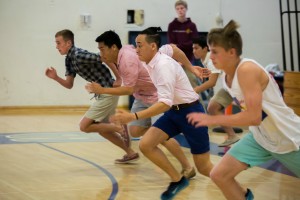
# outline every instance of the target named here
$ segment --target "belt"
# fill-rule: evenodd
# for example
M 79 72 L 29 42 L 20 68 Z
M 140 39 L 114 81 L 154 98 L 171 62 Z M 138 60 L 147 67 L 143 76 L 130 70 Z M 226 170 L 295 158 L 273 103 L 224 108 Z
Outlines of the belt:
M 199 104 L 199 100 L 196 100 L 196 101 L 189 103 L 174 105 L 172 106 L 171 109 L 176 110 L 178 110 L 189 107 L 193 105 Z

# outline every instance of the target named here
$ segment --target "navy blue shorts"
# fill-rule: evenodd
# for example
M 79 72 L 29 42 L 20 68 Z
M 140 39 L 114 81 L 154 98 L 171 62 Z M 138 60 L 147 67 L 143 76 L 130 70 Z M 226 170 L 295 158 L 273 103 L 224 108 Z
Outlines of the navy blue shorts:
M 210 149 L 208 132 L 208 128 L 206 126 L 197 128 L 192 125 L 188 122 L 186 117 L 188 113 L 196 112 L 200 112 L 204 113 L 204 110 L 201 104 L 196 104 L 189 107 L 178 110 L 171 109 L 163 114 L 153 125 L 153 126 L 158 128 L 165 132 L 170 138 L 175 136 L 181 133 L 183 133 L 185 137 L 191 148 L 191 154 L 200 154 L 208 152 Z

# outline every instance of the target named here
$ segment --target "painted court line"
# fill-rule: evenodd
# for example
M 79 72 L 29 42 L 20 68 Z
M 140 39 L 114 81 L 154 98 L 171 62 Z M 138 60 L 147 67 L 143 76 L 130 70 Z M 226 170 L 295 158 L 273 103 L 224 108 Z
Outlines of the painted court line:
M 109 197 L 108 196 L 108 200 L 113 200 L 115 199 L 118 192 L 118 183 L 116 179 L 114 177 L 109 171 L 93 162 L 90 161 L 86 159 L 73 155 L 55 148 L 48 145 L 41 143 L 37 143 L 45 147 L 63 154 L 77 159 L 85 162 L 90 164 L 98 169 L 104 173 L 110 180 L 112 184 L 112 191 Z

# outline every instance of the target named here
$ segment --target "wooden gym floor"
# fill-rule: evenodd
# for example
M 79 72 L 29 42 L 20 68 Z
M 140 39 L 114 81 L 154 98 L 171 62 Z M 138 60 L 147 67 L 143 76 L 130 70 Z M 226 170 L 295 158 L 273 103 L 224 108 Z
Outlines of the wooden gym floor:
M 28 115 L 0 115 L 0 200 L 108 200 L 152 200 L 159 199 L 160 195 L 167 187 L 169 180 L 168 176 L 141 155 L 141 159 L 135 164 L 126 165 L 114 164 L 114 159 L 122 157 L 123 152 L 96 134 L 88 134 L 80 133 L 77 125 L 81 117 L 81 113 L 73 115 L 64 114 L 60 115 L 53 114 L 47 115 L 32 114 Z M 237 178 L 243 185 L 252 189 L 257 200 L 300 200 L 300 179 L 295 177 L 277 162 L 270 162 L 261 167 L 254 167 L 240 174 Z M 209 178 L 202 176 L 198 173 L 196 177 L 190 181 L 190 186 L 179 194 L 175 200 L 193 200 L 197 199 L 208 200 L 225 200 L 222 194 Z M 223 141 L 225 134 L 210 131 L 212 162 L 217 163 L 226 149 L 218 148 L 216 144 Z M 183 147 L 186 154 L 192 163 L 192 158 L 187 147 Z M 133 140 L 133 148 L 138 150 L 138 140 Z M 180 169 L 178 163 L 166 152 L 174 164 Z M 178 137 L 179 141 L 184 145 L 184 138 Z M 238 136 L 244 136 L 246 131 Z

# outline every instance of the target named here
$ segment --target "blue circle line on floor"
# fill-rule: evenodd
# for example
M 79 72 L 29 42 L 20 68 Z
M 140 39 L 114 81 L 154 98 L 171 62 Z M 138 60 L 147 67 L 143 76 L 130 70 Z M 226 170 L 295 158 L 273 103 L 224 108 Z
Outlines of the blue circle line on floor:
M 112 184 L 112 191 L 108 199 L 109 200 L 113 200 L 115 199 L 118 192 L 118 183 L 114 176 L 107 170 L 104 168 L 100 166 L 95 163 L 88 160 L 71 154 L 55 148 L 45 144 L 41 143 L 36 143 L 38 144 L 45 147 L 63 154 L 80 160 L 88 163 L 97 168 L 105 174 L 110 180 Z

